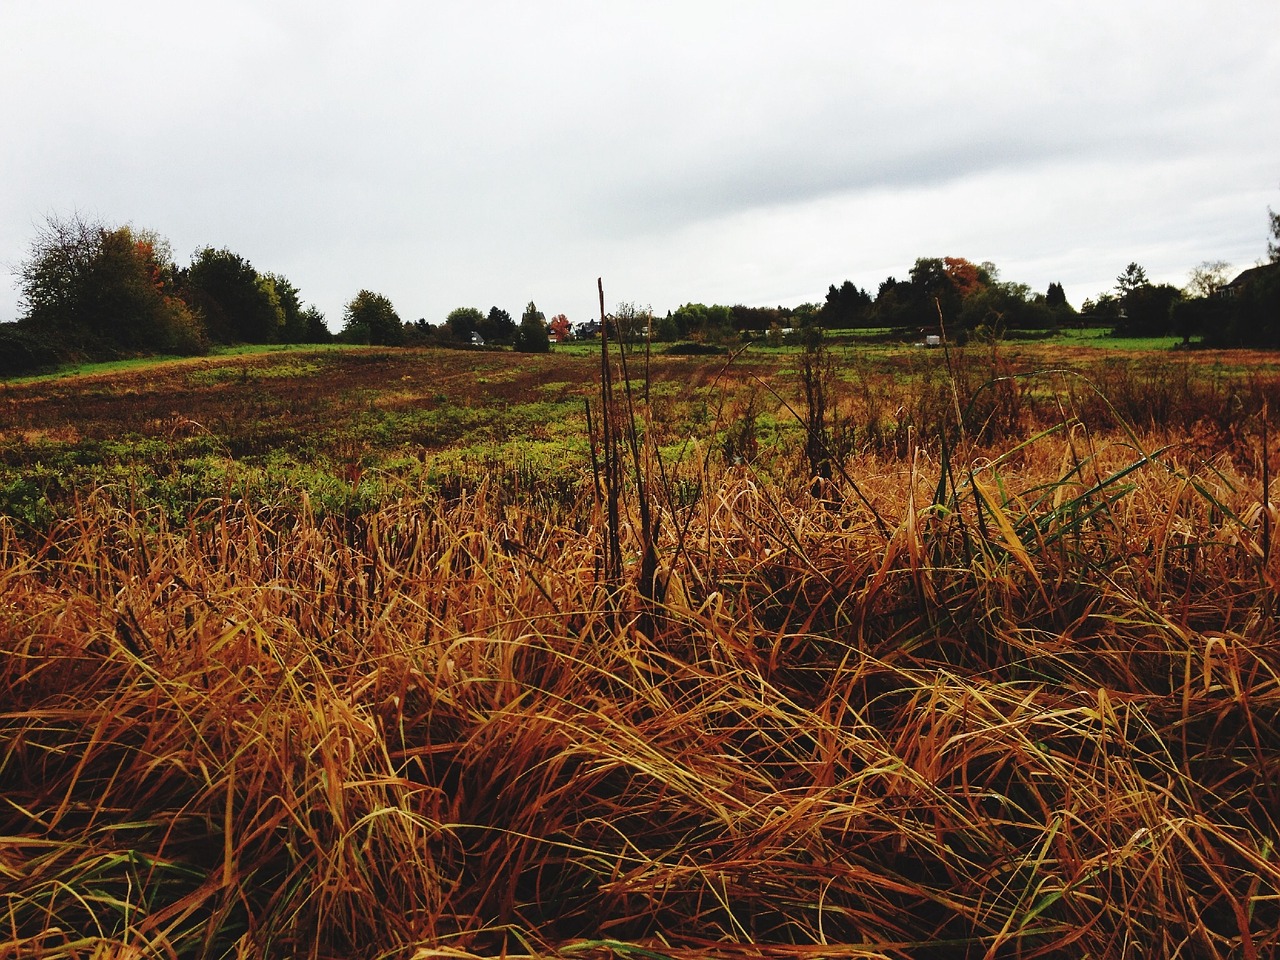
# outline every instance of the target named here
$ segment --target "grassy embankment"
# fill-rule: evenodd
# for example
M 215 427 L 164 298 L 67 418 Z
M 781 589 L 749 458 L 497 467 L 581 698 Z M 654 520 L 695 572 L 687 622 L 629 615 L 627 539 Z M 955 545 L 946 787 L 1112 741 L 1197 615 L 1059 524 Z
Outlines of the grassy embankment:
M 427 956 L 531 953 L 564 956 L 1269 956 L 1280 937 L 1280 646 L 1276 634 L 1272 424 L 1280 380 L 1266 358 L 1090 358 L 1022 351 L 852 353 L 818 371 L 827 444 L 840 450 L 829 484 L 809 483 L 801 361 L 794 355 L 667 360 L 603 405 L 591 358 L 385 352 L 267 355 L 7 389 L 1 396 L 5 510 L 0 533 L 0 952 L 26 956 Z M 582 398 L 592 398 L 591 446 Z

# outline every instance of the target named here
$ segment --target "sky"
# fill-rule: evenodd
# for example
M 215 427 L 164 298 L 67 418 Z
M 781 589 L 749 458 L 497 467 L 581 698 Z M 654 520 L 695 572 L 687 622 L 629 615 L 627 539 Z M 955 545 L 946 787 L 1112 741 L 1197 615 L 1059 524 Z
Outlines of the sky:
M 207 246 L 234 250 L 261 271 L 285 275 L 337 330 L 346 304 L 363 288 L 388 296 L 403 319 L 441 322 L 454 307 L 501 307 L 518 317 L 527 302 L 576 322 L 599 316 L 598 277 L 609 309 L 625 301 L 663 313 L 687 302 L 796 306 L 849 279 L 873 293 L 886 276 L 905 279 L 917 257 L 958 256 L 996 263 L 1001 278 L 1042 290 L 1059 281 L 1074 305 L 1108 290 L 1131 260 L 1154 281 L 1183 285 L 1198 263 L 1223 260 L 1242 270 L 1266 256 L 1268 208 L 1280 209 L 1280 3 L 1270 0 L 1173 3 L 1126 0 L 975 2 L 647 2 L 226 0 L 205 4 L 128 0 L 0 0 L 0 323 L 22 315 L 16 272 L 48 218 L 79 217 L 152 231 L 167 239 L 179 265 Z

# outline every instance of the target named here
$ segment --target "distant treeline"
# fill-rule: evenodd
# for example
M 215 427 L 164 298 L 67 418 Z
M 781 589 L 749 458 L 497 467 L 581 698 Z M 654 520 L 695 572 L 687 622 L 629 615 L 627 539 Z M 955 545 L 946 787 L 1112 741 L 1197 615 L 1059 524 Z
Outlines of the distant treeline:
M 1072 308 L 1059 282 L 1040 293 L 1021 283 L 1001 281 L 996 264 L 957 257 L 918 258 L 904 280 L 889 275 L 873 294 L 847 280 L 830 286 L 823 302 L 773 307 L 687 303 L 661 317 L 631 304 L 621 304 L 610 321 L 622 337 L 712 343 L 815 327 L 838 329 L 886 328 L 908 338 L 939 331 L 960 342 L 971 336 L 998 337 L 1012 331 L 1049 331 L 1070 325 L 1104 326 L 1120 336 L 1197 338 L 1207 346 L 1280 348 L 1280 216 L 1268 210 L 1272 240 L 1268 245 L 1269 262 L 1231 277 L 1224 262 L 1205 262 L 1193 272 L 1186 288 L 1150 283 L 1143 268 L 1132 262 L 1117 278 L 1115 288 Z M 204 247 L 183 267 L 174 262 L 168 242 L 150 231 L 90 222 L 77 217 L 48 219 L 18 270 L 22 312 L 16 323 L 0 324 L 0 375 L 9 376 L 51 368 L 67 361 L 150 354 L 197 355 L 220 343 L 317 343 L 335 339 L 318 308 L 302 303 L 299 289 L 280 273 L 259 273 L 247 259 L 225 248 Z M 506 310 L 459 307 L 437 325 L 422 319 L 405 324 L 386 296 L 363 289 L 346 306 L 339 341 L 376 344 L 505 345 L 534 353 L 549 348 L 549 342 L 596 335 L 600 326 L 595 321 L 573 324 L 561 313 L 548 321 L 531 301 L 517 323 Z
M 660 342 L 694 341 L 713 343 L 819 326 L 830 329 L 890 328 L 912 337 L 943 325 L 960 337 L 975 332 L 1001 333 L 1017 329 L 1049 330 L 1080 321 L 1077 312 L 1068 304 L 1062 286 L 1053 282 L 1045 293 L 1034 293 L 1027 285 L 1000 281 L 994 263 L 975 264 L 963 258 L 919 258 L 904 281 L 890 277 L 880 284 L 876 297 L 847 280 L 830 286 L 824 302 L 772 307 L 687 303 L 661 317 L 633 304 L 622 303 L 608 319 L 616 335 L 628 339 L 648 338 Z M 474 307 L 457 307 L 438 326 L 422 319 L 406 327 L 406 342 L 446 344 L 514 344 L 518 327 L 508 313 L 495 306 L 486 313 Z M 599 323 L 594 320 L 574 324 L 558 314 L 546 326 L 554 341 L 592 337 L 599 331 Z
M 1001 281 L 995 264 L 954 257 L 918 259 L 904 281 L 891 276 L 880 283 L 875 296 L 849 281 L 830 286 L 824 302 L 772 308 L 686 304 L 651 323 L 654 340 L 713 340 L 742 333 L 761 334 L 817 325 L 829 329 L 884 328 L 905 339 L 937 332 L 961 343 L 970 336 L 999 337 L 1015 331 L 1051 331 L 1072 325 L 1110 329 L 1117 337 L 1181 336 L 1188 345 L 1194 337 L 1209 346 L 1280 348 L 1280 235 L 1270 249 L 1273 260 L 1232 277 L 1225 262 L 1205 262 L 1195 269 L 1186 288 L 1150 283 L 1143 268 L 1133 262 L 1117 277 L 1115 290 L 1084 301 L 1079 312 L 1069 304 L 1061 283 L 1051 283 L 1042 294 L 1022 283 Z
M 196 253 L 188 267 L 175 264 L 167 241 L 154 233 L 125 226 L 111 227 L 77 217 L 49 219 L 37 236 L 28 257 L 18 269 L 22 313 L 16 323 L 0 325 L 0 375 L 33 372 L 69 361 L 151 354 L 197 355 L 208 351 L 213 344 L 323 342 L 331 336 L 319 309 L 302 304 L 297 287 L 281 274 L 258 272 L 249 261 L 229 250 L 206 247 Z
M 1180 336 L 1187 345 L 1196 337 L 1204 347 L 1280 348 L 1280 250 L 1273 244 L 1270 252 L 1275 259 L 1232 276 L 1225 262 L 1205 262 L 1195 269 L 1184 289 L 1168 284 L 1151 284 L 1143 268 L 1133 262 L 1118 276 L 1114 293 L 1108 292 L 1083 304 L 1081 313 L 1090 323 L 1111 328 L 1116 336 L 1131 337 Z
M 993 333 L 1015 328 L 1050 329 L 1075 320 L 1076 312 L 1067 304 L 1060 285 L 1052 284 L 1047 294 L 1034 294 L 1026 285 L 999 282 L 994 264 L 976 265 L 961 257 L 919 258 L 906 281 L 890 277 L 880 284 L 876 297 L 849 281 L 830 286 L 824 302 L 772 307 L 689 303 L 651 321 L 651 336 L 658 341 L 714 341 L 740 336 L 776 335 L 806 328 L 847 329 L 890 328 L 911 339 L 925 331 L 934 332 L 941 325 L 956 333 L 989 328 Z

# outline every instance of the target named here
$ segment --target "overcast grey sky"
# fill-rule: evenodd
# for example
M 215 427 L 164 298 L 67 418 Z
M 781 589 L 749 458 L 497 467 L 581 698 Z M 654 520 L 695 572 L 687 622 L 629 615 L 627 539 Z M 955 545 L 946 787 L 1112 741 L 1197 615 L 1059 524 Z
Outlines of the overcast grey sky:
M 1152 279 L 1180 284 L 1200 261 L 1221 259 L 1244 268 L 1266 254 L 1267 206 L 1280 209 L 1280 4 L 1276 0 L 1003 2 L 564 2 L 152 2 L 148 0 L 0 0 L 0 322 L 15 319 L 19 300 L 13 271 L 46 216 L 71 214 L 153 230 L 168 239 L 180 264 L 205 245 L 234 249 L 261 270 L 285 274 L 339 328 L 343 306 L 362 287 L 388 295 L 403 318 L 440 322 L 453 307 L 499 305 L 517 316 L 527 301 L 580 322 L 597 314 L 596 277 L 603 276 L 608 304 L 635 302 L 662 312 L 689 301 L 775 305 L 822 300 L 829 284 L 848 279 L 872 291 L 889 274 L 903 279 L 918 256 L 994 260 L 1003 276 L 1041 290 L 1059 280 L 1074 305 L 1107 289 L 1130 260 L 1142 264 Z

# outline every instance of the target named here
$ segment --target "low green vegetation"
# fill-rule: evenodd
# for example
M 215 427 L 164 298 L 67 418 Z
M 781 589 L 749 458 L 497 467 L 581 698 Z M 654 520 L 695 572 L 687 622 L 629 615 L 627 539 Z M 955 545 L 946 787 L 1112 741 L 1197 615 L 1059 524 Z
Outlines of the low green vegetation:
M 0 881 L 0 954 L 30 957 L 745 957 L 1100 956 L 1266 957 L 1280 948 L 1280 661 L 1273 483 L 1280 372 L 1268 354 L 1120 350 L 1033 341 L 931 349 L 815 340 L 799 348 L 747 348 L 735 356 L 632 355 L 601 384 L 600 353 L 373 349 L 270 351 L 4 386 L 0 399 Z

